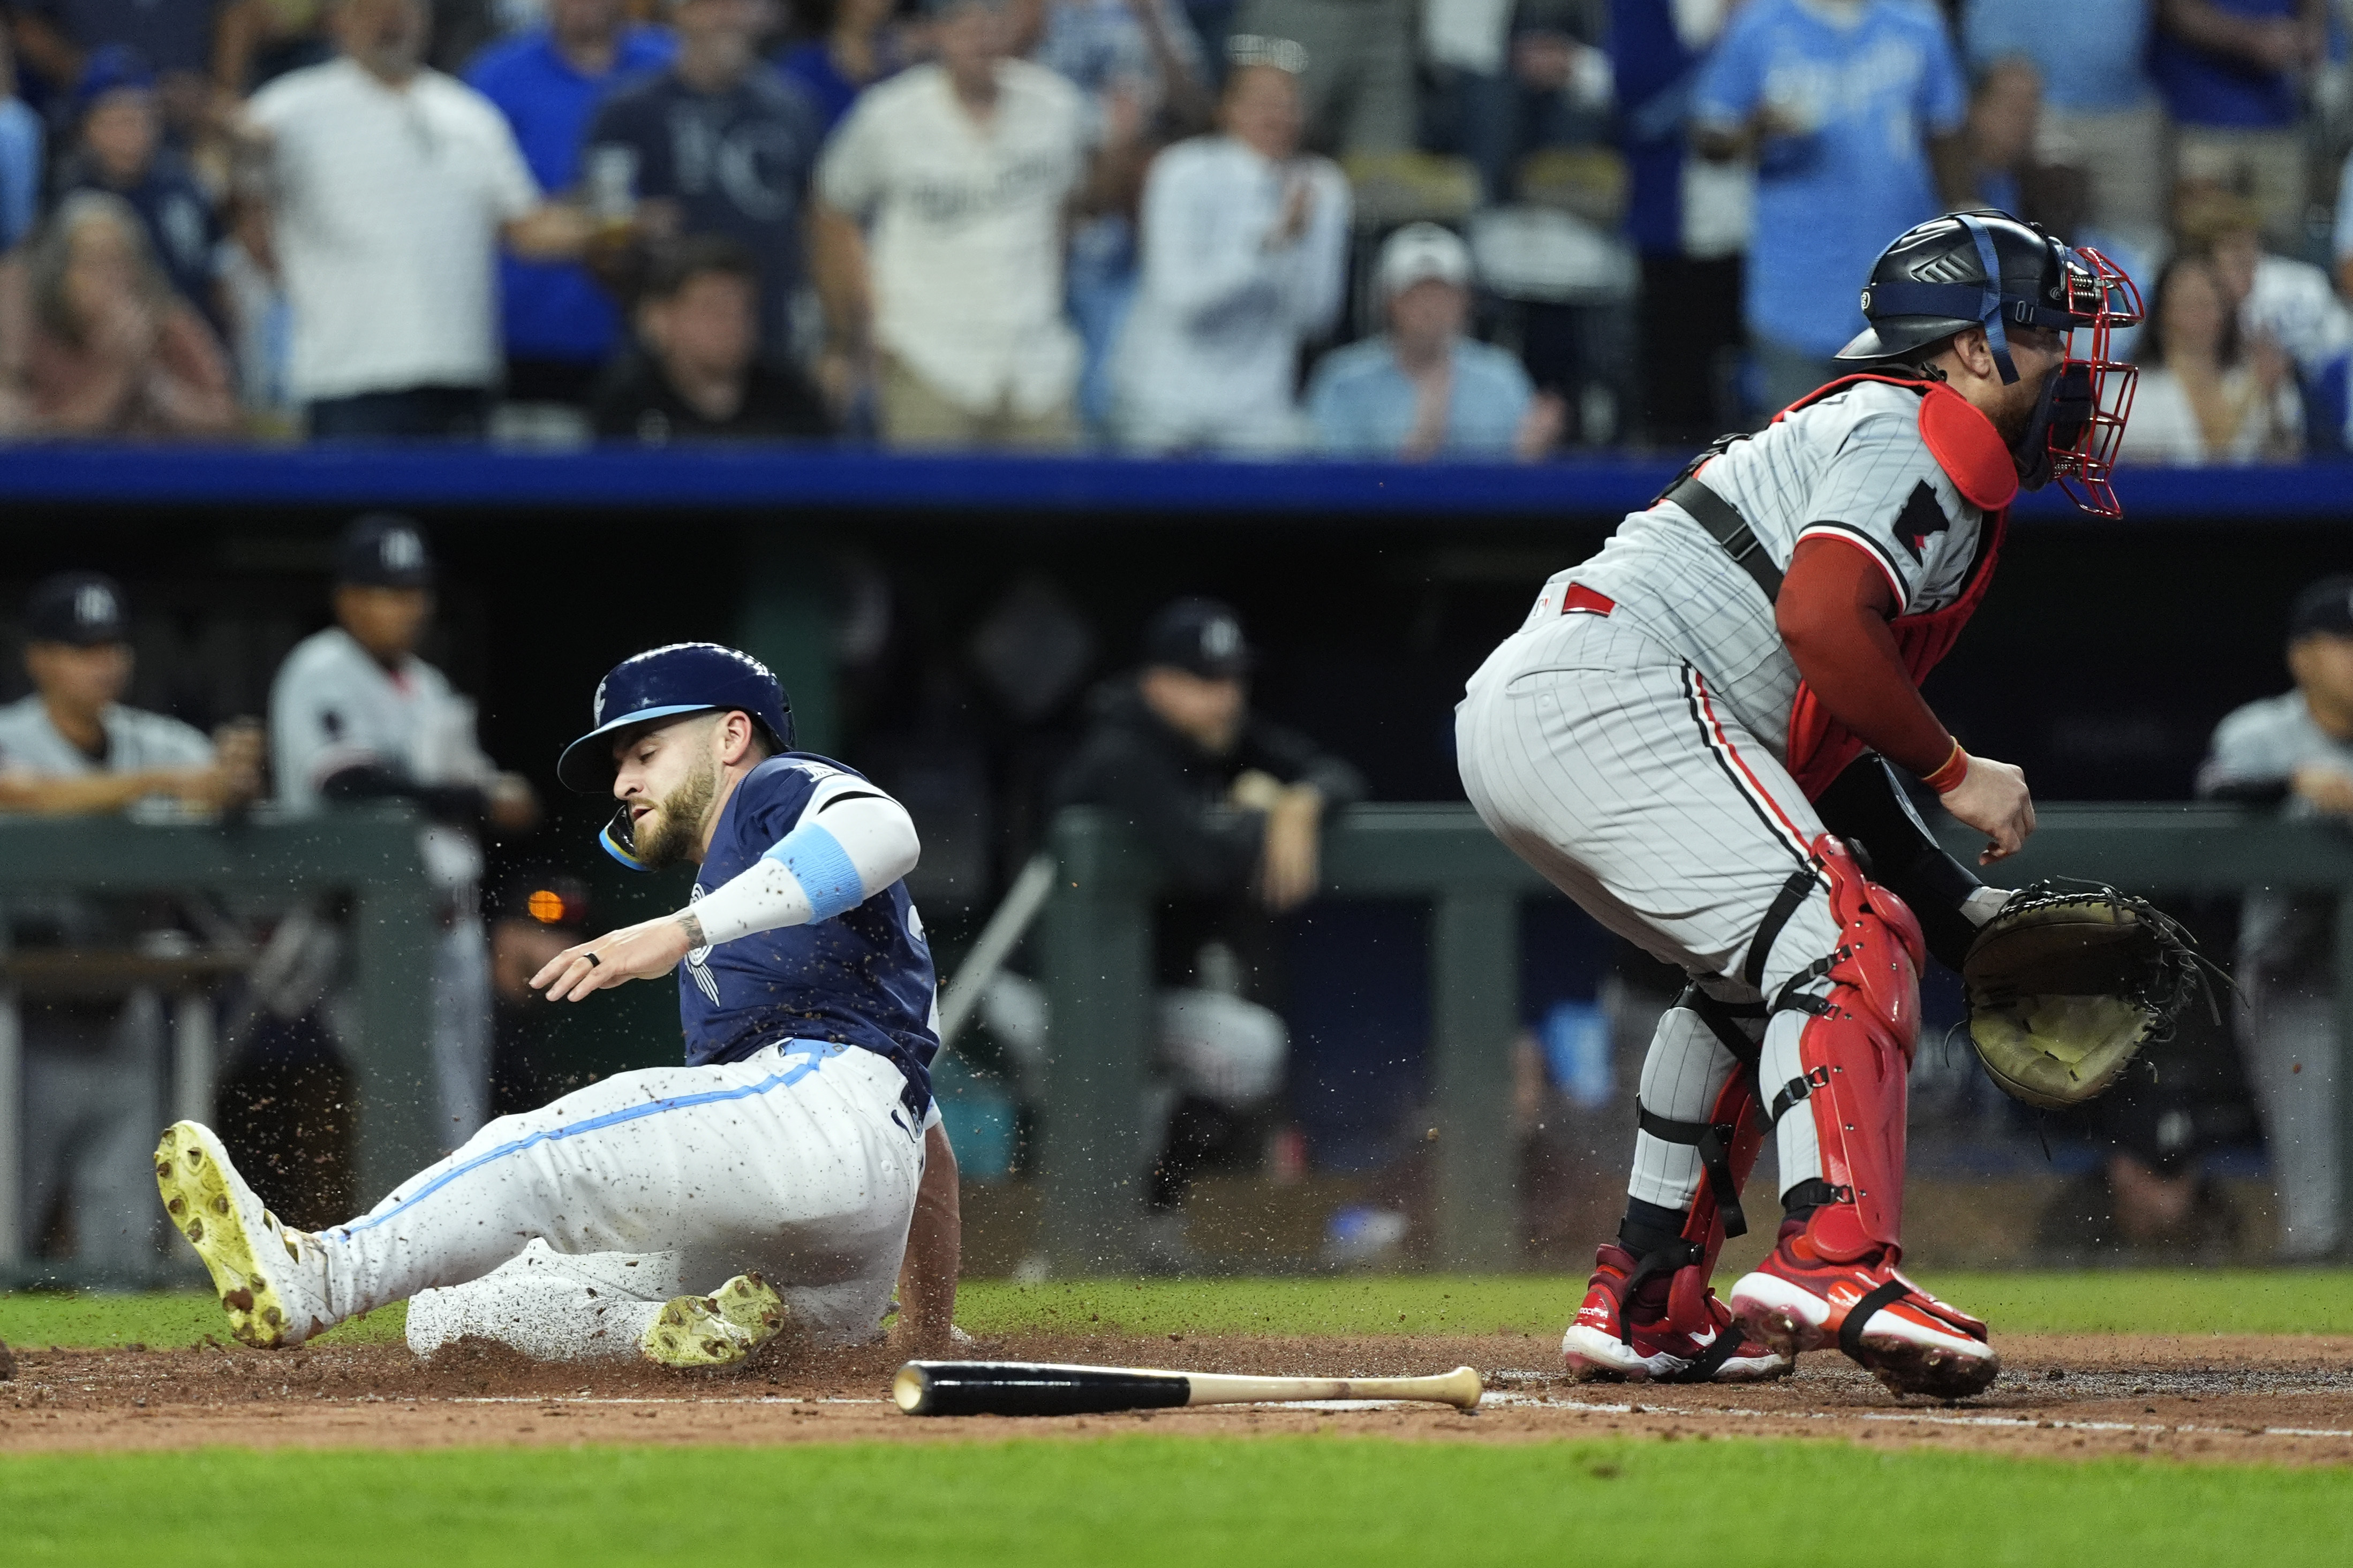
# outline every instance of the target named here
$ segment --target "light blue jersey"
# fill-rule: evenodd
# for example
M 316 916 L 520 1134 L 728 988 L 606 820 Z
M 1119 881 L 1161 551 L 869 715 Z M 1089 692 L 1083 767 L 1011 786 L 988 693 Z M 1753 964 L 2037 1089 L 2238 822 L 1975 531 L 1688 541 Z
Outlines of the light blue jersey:
M 1858 295 L 1881 251 L 1893 237 L 1941 211 L 1926 153 L 1926 138 L 1957 131 L 1967 107 L 1967 86 L 1937 12 L 1923 0 L 1872 0 L 1858 8 L 1810 3 L 1806 0 L 1753 0 L 1737 13 L 1700 75 L 1694 116 L 1700 125 L 1736 131 L 1767 107 L 1801 132 L 1767 138 L 1760 148 L 1754 236 L 1747 260 L 1746 310 L 1750 329 L 1781 345 L 1822 358 L 1832 355 L 1864 327 Z

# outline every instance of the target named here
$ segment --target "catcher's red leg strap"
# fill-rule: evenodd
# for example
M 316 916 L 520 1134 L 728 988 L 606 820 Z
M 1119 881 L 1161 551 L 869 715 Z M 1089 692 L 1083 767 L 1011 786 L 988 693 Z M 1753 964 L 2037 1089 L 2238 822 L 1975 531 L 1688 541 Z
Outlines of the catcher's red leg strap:
M 1808 1234 L 1821 1255 L 1839 1259 L 1859 1258 L 1877 1247 L 1899 1248 L 1908 1074 L 1918 1027 L 1918 972 L 1925 952 L 1917 921 L 1895 895 L 1868 880 L 1843 843 L 1826 834 L 1814 846 L 1840 931 L 1840 947 L 1782 988 L 1778 1005 L 1810 1013 L 1799 1039 L 1799 1076 L 1775 1089 L 1768 1114 L 1774 1125 L 1803 1101 L 1814 1119 L 1824 1180 L 1833 1202 L 1815 1213 Z M 1798 986 L 1825 977 L 1831 983 L 1826 997 L 1799 994 Z

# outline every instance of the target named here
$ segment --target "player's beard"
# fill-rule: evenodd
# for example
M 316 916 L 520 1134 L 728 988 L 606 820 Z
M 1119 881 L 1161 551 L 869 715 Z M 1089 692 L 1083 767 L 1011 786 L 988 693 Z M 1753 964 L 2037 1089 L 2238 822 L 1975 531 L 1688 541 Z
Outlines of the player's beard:
M 654 811 L 638 824 L 633 833 L 637 858 L 651 869 L 673 865 L 688 858 L 696 846 L 703 822 L 717 794 L 719 768 L 715 759 L 706 755 L 701 758 L 679 786 L 657 803 Z

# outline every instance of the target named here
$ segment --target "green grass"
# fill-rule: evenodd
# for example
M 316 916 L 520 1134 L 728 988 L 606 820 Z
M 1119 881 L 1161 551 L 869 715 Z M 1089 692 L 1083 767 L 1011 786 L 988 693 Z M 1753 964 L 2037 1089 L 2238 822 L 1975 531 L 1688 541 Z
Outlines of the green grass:
M 0 1342 L 28 1347 L 117 1348 L 135 1342 L 155 1348 L 179 1348 L 198 1342 L 205 1334 L 227 1343 L 229 1338 L 224 1316 L 214 1297 L 199 1289 L 124 1295 L 36 1291 L 0 1293 Z M 358 1343 L 400 1340 L 405 1326 L 406 1304 L 337 1327 L 322 1342 Z
M 132 1562 L 195 1568 L 259 1562 L 583 1568 L 587 1563 L 953 1563 L 958 1568 L 1110 1562 L 1131 1568 L 1215 1563 L 1380 1568 L 1380 1564 L 1787 1563 L 1810 1568 L 1854 1556 L 1924 1568 L 2025 1564 L 2263 1563 L 2274 1568 L 2341 1562 L 2353 1478 L 2341 1471 L 2187 1467 L 2151 1461 L 2057 1463 L 1811 1442 L 1606 1440 L 1504 1446 L 1411 1444 L 1340 1437 L 1192 1439 L 1155 1435 L 1083 1443 L 1036 1440 L 975 1446 L 819 1445 L 764 1449 L 612 1448 L 25 1457 L 0 1463 L 0 1504 L 11 1568 Z
M 1057 1281 L 1026 1287 L 999 1281 L 973 1281 L 964 1290 L 958 1321 L 977 1334 L 1038 1327 L 1087 1331 L 1110 1327 L 1142 1333 L 1484 1333 L 1502 1330 L 1557 1333 L 1582 1294 L 1582 1277 L 1394 1275 L 1390 1276 L 1197 1281 Z M 2282 1271 L 2238 1270 L 1954 1274 L 1929 1277 L 1922 1283 L 2009 1332 L 2353 1332 L 2353 1269 Z
M 1078 1280 L 1024 1286 L 1004 1281 L 968 1281 L 962 1294 L 958 1321 L 984 1336 L 1039 1329 L 1076 1332 L 1307 1334 L 1557 1332 L 1582 1291 L 1581 1277 L 1391 1275 L 1390 1276 L 1178 1281 Z M 2153 1270 L 1936 1275 L 1923 1282 L 2006 1332 L 2353 1333 L 2353 1269 L 2322 1270 Z M 218 1310 L 201 1291 L 116 1296 L 0 1293 L 0 1342 L 32 1346 L 186 1346 L 206 1333 L 226 1337 Z M 397 1306 L 334 1331 L 332 1340 L 348 1343 L 398 1340 L 406 1319 Z

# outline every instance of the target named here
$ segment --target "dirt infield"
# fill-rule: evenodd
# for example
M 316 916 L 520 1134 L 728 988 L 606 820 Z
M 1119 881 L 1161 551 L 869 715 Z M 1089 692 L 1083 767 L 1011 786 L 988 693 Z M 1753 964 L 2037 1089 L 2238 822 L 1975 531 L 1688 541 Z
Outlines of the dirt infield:
M 975 1353 L 1009 1358 L 1180 1366 L 1196 1370 L 1366 1375 L 1435 1371 L 1463 1363 L 1485 1369 L 1489 1398 L 1475 1415 L 1417 1405 L 1251 1406 L 1045 1420 L 904 1418 L 883 1400 L 898 1358 L 881 1347 L 846 1352 L 774 1351 L 743 1372 L 683 1375 L 629 1362 L 541 1365 L 469 1342 L 424 1363 L 396 1345 L 328 1346 L 267 1354 L 240 1347 L 100 1352 L 16 1347 L 15 1381 L 0 1384 L 0 1452 L 178 1448 L 204 1445 L 392 1447 L 600 1443 L 753 1444 L 847 1440 L 950 1441 L 1017 1436 L 1332 1431 L 1417 1439 L 1491 1442 L 1617 1435 L 1697 1440 L 1736 1436 L 1804 1436 L 2049 1457 L 2154 1455 L 2193 1460 L 2353 1466 L 2353 1338 L 2010 1336 L 2002 1342 L 2006 1370 L 1988 1395 L 1957 1405 L 1898 1399 L 1837 1357 L 1810 1356 L 1793 1379 L 1762 1386 L 1688 1388 L 1570 1384 L 1552 1373 L 1552 1342 L 1535 1335 L 1362 1338 L 1030 1336 L 986 1342 Z

